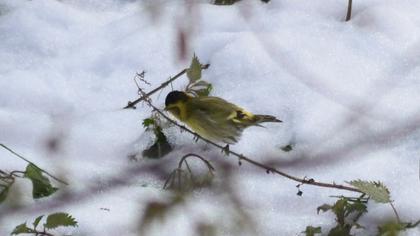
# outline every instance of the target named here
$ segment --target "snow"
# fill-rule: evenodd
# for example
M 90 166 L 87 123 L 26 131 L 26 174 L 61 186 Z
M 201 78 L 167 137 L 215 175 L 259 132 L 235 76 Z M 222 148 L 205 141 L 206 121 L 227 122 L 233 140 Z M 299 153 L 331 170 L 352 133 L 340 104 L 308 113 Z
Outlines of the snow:
M 4 206 L 0 207 L 0 235 L 8 235 L 16 225 L 49 212 L 64 211 L 73 215 L 79 222 L 79 228 L 57 231 L 73 235 L 135 235 L 147 201 L 167 199 L 168 191 L 162 190 L 165 176 L 141 172 L 142 167 L 157 165 L 167 171 L 176 167 L 179 158 L 189 152 L 200 153 L 220 168 L 224 162 L 233 163 L 232 182 L 245 210 L 255 223 L 257 235 L 297 235 L 308 225 L 322 226 L 324 232 L 335 223 L 331 213 L 316 214 L 316 206 L 335 201 L 328 196 L 348 193 L 336 190 L 302 186 L 303 196 L 297 197 L 295 183 L 281 177 L 267 174 L 244 163 L 239 167 L 235 158 L 222 156 L 218 150 L 200 143 L 194 143 L 191 136 L 174 127 L 166 130 L 171 143 L 175 144 L 175 150 L 164 158 L 157 160 L 143 159 L 140 152 L 152 142 L 151 134 L 145 132 L 141 123 L 152 111 L 143 104 L 135 110 L 120 109 L 138 96 L 133 79 L 136 72 L 146 71 L 146 78 L 151 84 L 146 90 L 154 88 L 189 65 L 189 59 L 181 59 L 178 53 L 178 29 L 188 29 L 187 58 L 195 52 L 201 62 L 212 64 L 203 74 L 203 79 L 213 84 L 213 96 L 220 96 L 255 113 L 274 115 L 285 122 L 246 129 L 239 143 L 230 148 L 259 161 L 274 161 L 278 168 L 299 177 L 307 176 L 320 181 L 342 183 L 353 179 L 380 180 L 390 188 L 394 203 L 402 219 L 409 222 L 420 219 L 419 153 L 420 69 L 420 2 L 413 0 L 367 0 L 354 2 L 352 21 L 344 22 L 347 1 L 330 0 L 326 1 L 279 0 L 264 4 L 254 0 L 243 1 L 232 6 L 214 6 L 203 0 L 186 8 L 188 1 L 46 0 L 0 0 L 0 141 L 51 173 L 60 173 L 71 185 L 61 189 L 58 195 L 35 201 L 31 199 L 31 185 L 23 180 L 18 180 L 11 194 L 31 211 L 3 214 Z M 222 234 L 230 234 L 226 212 L 234 206 L 226 205 L 223 194 L 204 189 L 195 191 L 185 205 L 174 210 L 167 220 L 152 227 L 152 235 L 190 235 L 194 233 L 193 223 L 201 221 L 225 225 Z M 360 220 L 368 229 L 357 233 L 375 232 L 375 225 L 393 217 L 390 206 L 371 203 L 368 214 Z M 2 149 L 0 170 L 24 169 L 26 164 Z M 40 204 L 59 201 L 61 192 L 77 193 L 80 198 L 47 210 L 35 208 Z M 153 96 L 153 103 L 162 107 L 169 87 Z M 47 148 L 47 142 L 59 139 L 58 151 L 52 152 Z M 216 169 L 215 185 L 226 181 L 222 171 Z M 181 89 L 188 83 L 185 77 L 173 83 L 174 89 Z M 286 153 L 279 149 L 291 142 L 295 144 L 293 151 Z M 407 230 L 404 235 L 420 235 L 420 228 Z M 95 189 L 94 195 L 83 197 L 90 189 Z M 117 182 L 120 177 L 130 179 L 125 183 Z M 137 162 L 129 161 L 136 154 Z M 112 182 L 118 186 L 112 190 Z

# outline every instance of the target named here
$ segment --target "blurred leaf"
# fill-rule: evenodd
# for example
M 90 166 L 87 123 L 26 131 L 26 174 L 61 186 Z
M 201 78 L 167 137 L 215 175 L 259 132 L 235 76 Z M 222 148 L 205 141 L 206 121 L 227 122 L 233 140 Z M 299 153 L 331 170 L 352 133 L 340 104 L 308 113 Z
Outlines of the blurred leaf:
M 403 224 L 395 222 L 389 222 L 382 225 L 378 226 L 378 236 L 398 236 L 400 232 L 406 230 L 406 228 Z
M 305 233 L 306 236 L 314 236 L 316 234 L 320 234 L 322 233 L 321 228 L 322 227 L 319 227 L 307 226 L 305 231 L 304 231 L 301 233 Z
M 317 208 L 317 211 L 318 215 L 321 210 L 323 211 L 321 212 L 325 212 L 328 211 L 332 209 L 332 206 L 327 204 L 324 204 L 320 206 Z
M 217 236 L 217 227 L 215 225 L 207 223 L 201 222 L 196 225 L 196 235 L 205 236 Z
M 293 148 L 291 144 L 288 144 L 288 145 L 281 147 L 281 150 L 285 152 L 289 152 L 293 150 Z
M 354 180 L 349 183 L 350 184 L 355 187 L 359 190 L 368 195 L 375 201 L 379 203 L 390 203 L 391 201 L 390 197 L 390 193 L 388 189 L 383 183 L 379 182 L 375 182 L 359 180 Z
M 347 205 L 347 201 L 344 199 L 340 199 L 336 201 L 336 202 L 331 209 L 333 209 L 332 210 L 336 216 L 336 219 L 339 225 L 344 225 L 345 223 L 345 208 Z
M 328 236 L 351 236 L 350 232 L 351 228 L 349 225 L 337 225 L 337 226 L 333 228 L 329 231 Z
M 5 187 L 0 186 L 0 188 L 3 188 L 0 191 L 0 204 L 6 199 L 9 191 L 10 186 L 3 186 Z
M 170 210 L 174 207 L 178 205 L 183 202 L 183 199 L 181 195 L 177 195 L 173 197 L 169 199 L 170 200 L 166 202 L 158 201 L 152 201 L 148 203 L 147 203 L 139 228 L 142 232 L 154 221 L 158 220 L 163 221 Z
M 36 199 L 49 196 L 57 191 L 59 189 L 52 186 L 49 179 L 45 176 L 44 176 L 39 168 L 32 164 L 28 164 L 26 168 L 25 174 L 24 176 L 25 178 L 29 178 L 32 182 L 33 186 L 33 190 L 32 194 L 34 199 Z
M 38 216 L 33 223 L 34 229 L 36 229 L 39 223 L 43 217 L 45 215 L 40 215 L 42 216 Z
M 144 128 L 148 128 L 150 125 L 154 125 L 155 123 L 154 119 L 150 118 L 147 118 L 143 120 L 143 126 Z
M 194 53 L 193 59 L 192 59 L 190 67 L 188 68 L 186 74 L 187 72 L 187 76 L 189 79 L 191 84 L 197 81 L 201 78 L 201 72 L 202 70 L 201 65 L 198 59 Z
M 365 203 L 359 202 L 355 202 L 351 204 L 349 204 L 347 205 L 346 214 L 346 216 L 354 212 L 362 213 L 366 213 L 367 211 L 367 207 Z
M 45 228 L 50 229 L 54 229 L 61 226 L 66 226 L 77 227 L 77 222 L 72 216 L 67 213 L 63 213 L 59 212 L 61 213 L 56 213 L 48 215 L 46 222 L 44 225 Z
M 26 226 L 26 223 L 22 223 L 24 224 L 21 224 L 17 226 L 16 227 L 12 232 L 11 235 L 15 235 L 22 234 L 30 233 L 34 232 L 34 231 Z

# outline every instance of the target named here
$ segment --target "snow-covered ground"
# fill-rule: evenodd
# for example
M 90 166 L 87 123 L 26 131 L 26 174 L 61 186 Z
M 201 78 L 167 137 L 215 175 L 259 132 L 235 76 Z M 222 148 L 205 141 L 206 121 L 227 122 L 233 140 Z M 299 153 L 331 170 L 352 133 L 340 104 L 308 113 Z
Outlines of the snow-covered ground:
M 296 196 L 296 183 L 244 164 L 239 168 L 236 158 L 221 156 L 220 151 L 193 141 L 189 135 L 173 128 L 167 130 L 170 141 L 176 150 L 160 160 L 143 159 L 140 152 L 152 142 L 151 133 L 145 133 L 141 123 L 151 112 L 147 106 L 141 105 L 135 110 L 122 110 L 128 101 L 137 98 L 137 93 L 133 78 L 136 72 L 146 71 L 146 78 L 152 85 L 147 90 L 154 88 L 189 65 L 189 60 L 195 52 L 202 63 L 210 63 L 211 67 L 203 72 L 203 79 L 213 84 L 213 95 L 222 97 L 257 113 L 274 115 L 283 120 L 283 124 L 268 124 L 265 128 L 248 128 L 239 143 L 230 148 L 259 161 L 275 161 L 275 167 L 300 177 L 306 176 L 321 181 L 341 183 L 355 179 L 380 180 L 390 188 L 394 203 L 404 221 L 420 220 L 420 181 L 419 177 L 420 115 L 420 2 L 416 0 L 374 0 L 354 1 L 352 21 L 344 22 L 347 5 L 345 0 L 308 1 L 300 0 L 272 0 L 268 5 L 255 0 L 244 1 L 232 6 L 217 6 L 201 1 L 191 6 L 184 1 L 50 0 L 0 0 L 0 141 L 50 172 L 57 173 L 70 182 L 70 187 L 62 186 L 57 196 L 35 201 L 31 197 L 31 184 L 27 181 L 19 180 L 11 193 L 28 211 L 0 213 L 0 235 L 8 235 L 16 225 L 26 221 L 30 224 L 37 215 L 65 210 L 79 221 L 79 228 L 59 231 L 73 235 L 134 235 L 147 201 L 166 198 L 169 193 L 161 189 L 165 178 L 149 173 L 124 176 L 131 180 L 114 189 L 110 180 L 127 173 L 127 169 L 153 165 L 174 168 L 182 155 L 193 151 L 207 157 L 214 163 L 226 161 L 235 164 L 232 183 L 243 204 L 243 210 L 252 216 L 258 235 L 297 235 L 308 225 L 322 226 L 325 233 L 334 223 L 334 216 L 329 213 L 317 215 L 316 206 L 335 201 L 328 196 L 350 193 L 302 185 L 303 197 Z M 192 235 L 192 223 L 201 220 L 223 225 L 227 207 L 219 195 L 210 189 L 194 191 L 187 205 L 177 210 L 154 230 L 156 235 Z M 374 234 L 376 225 L 394 216 L 390 206 L 371 203 L 368 214 L 360 221 L 368 228 L 359 235 Z M 94 189 L 92 194 L 45 210 L 32 208 L 60 198 L 60 192 L 82 193 Z M 0 170 L 25 169 L 26 164 L 0 148 Z M 179 30 L 188 31 L 186 59 L 179 59 Z M 152 97 L 155 104 L 162 107 L 167 93 L 171 90 L 170 86 Z M 52 152 L 46 147 L 52 139 L 59 139 L 58 151 Z M 173 89 L 182 89 L 188 81 L 185 77 L 173 83 Z M 222 183 L 226 177 L 216 169 L 216 184 Z M 279 148 L 294 143 L 294 150 L 286 153 Z M 404 232 L 408 235 L 420 235 L 420 228 Z M 132 162 L 128 156 L 137 154 L 138 162 Z M 231 233 L 226 226 L 225 234 Z

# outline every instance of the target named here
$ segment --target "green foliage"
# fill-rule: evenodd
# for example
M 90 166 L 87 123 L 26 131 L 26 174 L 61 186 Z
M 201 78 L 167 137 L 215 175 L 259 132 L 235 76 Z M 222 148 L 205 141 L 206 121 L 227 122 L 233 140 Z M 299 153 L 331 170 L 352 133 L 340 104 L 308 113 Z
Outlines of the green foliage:
M 420 220 L 415 223 L 406 223 L 391 221 L 392 222 L 387 222 L 379 226 L 378 227 L 378 236 L 395 236 L 400 235 L 400 233 L 410 228 L 412 228 L 416 227 L 420 224 Z
M 351 236 L 350 232 L 354 228 L 352 227 L 361 228 L 358 221 L 361 216 L 367 212 L 367 200 L 363 198 L 363 194 L 360 198 L 351 198 L 342 196 L 333 204 L 335 205 L 323 204 L 317 208 L 318 215 L 320 211 L 325 212 L 331 211 L 335 216 L 336 226 L 329 231 L 328 236 Z M 321 228 L 319 227 L 315 228 L 309 225 L 304 232 L 305 232 L 307 236 L 311 229 L 317 229 L 316 233 L 321 233 Z M 314 234 L 309 234 L 310 235 Z
M 49 214 L 44 225 L 45 228 L 50 229 L 54 229 L 61 226 L 65 227 L 68 226 L 77 227 L 77 222 L 72 216 L 67 213 L 59 212 L 60 213 Z
M 159 124 L 159 117 L 155 115 L 149 118 L 143 120 L 143 124 L 144 128 L 148 131 L 152 131 L 154 133 L 155 139 L 154 143 L 148 148 L 144 150 L 143 150 L 142 154 L 144 157 L 153 158 L 160 158 L 172 151 L 172 148 L 168 141 L 166 136 L 163 132 L 161 127 Z
M 41 220 L 44 216 L 45 215 L 40 215 L 42 216 L 38 216 L 34 221 L 33 224 L 34 228 L 38 228 L 37 227 Z
M 212 85 L 208 82 L 201 79 L 201 73 L 203 69 L 203 65 L 199 62 L 198 58 L 194 55 L 190 66 L 187 70 L 187 76 L 189 80 L 189 82 L 185 90 L 186 92 L 195 96 L 208 96 L 212 90 L 213 89 Z
M 36 199 L 49 196 L 57 191 L 59 189 L 52 186 L 49 179 L 45 176 L 42 174 L 42 170 L 33 164 L 32 163 L 27 166 L 24 176 L 24 177 L 30 179 L 33 185 L 33 189 L 32 194 L 34 199 Z
M 12 231 L 11 235 L 25 234 L 46 235 L 50 235 L 52 234 L 47 234 L 46 229 L 54 229 L 58 227 L 77 227 L 77 222 L 72 216 L 67 213 L 63 213 L 59 212 L 60 213 L 54 213 L 47 216 L 46 223 L 42 226 L 44 226 L 44 230 L 42 231 L 37 230 L 37 228 L 42 219 L 43 219 L 44 215 L 38 216 L 34 221 L 32 224 L 33 228 L 27 227 L 26 222 L 19 225 Z
M 0 204 L 5 201 L 5 200 L 7 197 L 9 190 L 10 186 L 0 186 Z
M 16 228 L 12 231 L 11 235 L 25 234 L 30 233 L 34 233 L 34 229 L 33 231 L 32 229 L 27 227 L 26 223 L 23 223 L 19 225 L 15 227 Z
M 321 228 L 322 227 L 319 227 L 307 226 L 305 231 L 302 231 L 302 233 L 305 233 L 305 236 L 315 236 L 315 234 L 320 234 L 322 233 Z
M 197 81 L 201 79 L 202 66 L 199 61 L 195 54 L 194 55 L 189 68 L 188 68 L 186 73 L 191 83 L 197 82 Z
M 213 88 L 211 84 L 205 81 L 201 80 L 200 81 L 190 84 L 187 90 L 187 92 L 192 94 L 196 96 L 208 96 L 212 90 Z
M 348 183 L 355 187 L 362 192 L 368 195 L 375 201 L 379 203 L 389 203 L 391 202 L 390 193 L 387 187 L 382 183 L 378 181 L 378 182 L 367 181 L 359 180 L 355 180 Z

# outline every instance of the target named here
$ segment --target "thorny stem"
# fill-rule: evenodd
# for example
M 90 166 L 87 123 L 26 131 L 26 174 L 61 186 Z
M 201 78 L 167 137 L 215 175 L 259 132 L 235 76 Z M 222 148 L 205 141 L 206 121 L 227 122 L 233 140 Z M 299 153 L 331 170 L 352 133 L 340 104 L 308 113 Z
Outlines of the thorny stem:
M 188 68 L 186 68 L 184 69 L 176 75 L 160 85 L 160 86 L 147 93 L 146 96 L 142 96 L 134 101 L 129 101 L 128 104 L 122 109 L 126 109 L 130 108 L 135 109 L 135 105 L 143 100 L 148 97 L 165 87 L 172 83 L 174 81 L 187 72 Z M 206 65 L 202 65 L 202 69 L 206 69 L 211 65 L 209 64 L 204 64 Z
M 52 178 L 57 181 L 63 184 L 68 185 L 68 183 L 63 180 L 60 179 L 51 174 L 45 170 L 39 167 L 34 163 L 30 161 L 24 157 L 15 152 L 14 151 L 3 144 L 0 143 L 0 146 L 7 150 L 16 156 L 30 164 L 31 164 L 40 170 L 44 173 Z
M 187 132 L 193 135 L 198 139 L 200 139 L 218 148 L 227 154 L 231 154 L 237 157 L 241 161 L 245 161 L 253 165 L 266 170 L 268 174 L 269 172 L 274 173 L 292 180 L 298 182 L 302 184 L 306 184 L 311 185 L 328 188 L 332 188 L 362 193 L 361 191 L 355 188 L 342 185 L 332 184 L 328 183 L 318 182 L 312 179 L 300 178 L 293 176 L 274 168 L 251 159 L 243 155 L 228 149 L 214 142 L 203 137 L 184 126 L 179 124 L 175 121 L 170 118 L 165 114 L 161 110 L 154 106 L 146 94 L 140 89 L 140 91 L 143 95 L 142 97 L 145 102 L 155 111 L 171 123 L 178 127 L 182 130 Z

